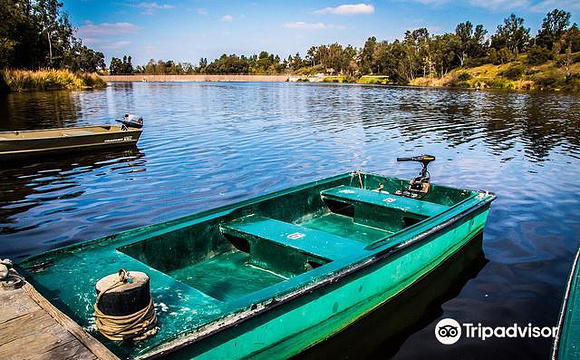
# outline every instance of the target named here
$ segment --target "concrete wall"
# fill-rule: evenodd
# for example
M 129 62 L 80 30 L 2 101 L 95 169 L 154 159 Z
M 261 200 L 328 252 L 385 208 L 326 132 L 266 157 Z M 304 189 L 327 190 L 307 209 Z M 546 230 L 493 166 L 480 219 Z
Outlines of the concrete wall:
M 112 76 L 102 76 L 103 79 L 108 82 L 139 82 L 143 81 L 152 82 L 207 82 L 205 81 L 217 82 L 277 82 L 296 81 L 299 77 L 282 75 L 116 75 Z

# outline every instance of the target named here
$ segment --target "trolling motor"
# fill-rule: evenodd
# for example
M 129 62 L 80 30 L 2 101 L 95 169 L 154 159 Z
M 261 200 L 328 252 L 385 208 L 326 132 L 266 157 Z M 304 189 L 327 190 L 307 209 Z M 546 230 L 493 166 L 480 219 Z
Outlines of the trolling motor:
M 141 116 L 130 114 L 125 114 L 123 118 L 121 120 L 117 120 L 115 121 L 119 122 L 128 127 L 138 128 L 142 128 L 143 126 L 143 119 Z
M 397 161 L 416 161 L 422 163 L 422 168 L 420 174 L 409 182 L 408 188 L 404 190 L 399 190 L 395 192 L 396 195 L 400 195 L 412 198 L 417 198 L 419 199 L 425 196 L 429 192 L 430 188 L 430 174 L 427 168 L 429 163 L 435 160 L 435 156 L 422 154 L 418 156 L 412 157 L 401 157 L 397 158 Z

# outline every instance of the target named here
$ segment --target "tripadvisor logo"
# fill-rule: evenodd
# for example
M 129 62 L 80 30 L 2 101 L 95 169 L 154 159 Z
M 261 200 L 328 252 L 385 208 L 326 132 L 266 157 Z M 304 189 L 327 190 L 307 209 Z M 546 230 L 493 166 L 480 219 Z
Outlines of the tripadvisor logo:
M 534 326 L 530 323 L 524 326 L 514 323 L 513 325 L 505 327 L 503 326 L 496 327 L 482 326 L 481 322 L 476 325 L 472 323 L 466 323 L 460 324 L 455 320 L 450 318 L 446 318 L 439 321 L 435 328 L 435 335 L 438 341 L 445 345 L 451 345 L 456 343 L 461 337 L 463 333 L 466 338 L 478 338 L 484 341 L 490 338 L 549 338 L 556 337 L 558 331 L 558 327 L 542 327 Z
M 455 320 L 450 318 L 446 318 L 439 321 L 435 328 L 435 335 L 438 340 L 443 344 L 447 345 L 451 345 L 457 342 L 461 336 L 462 331 L 460 324 Z

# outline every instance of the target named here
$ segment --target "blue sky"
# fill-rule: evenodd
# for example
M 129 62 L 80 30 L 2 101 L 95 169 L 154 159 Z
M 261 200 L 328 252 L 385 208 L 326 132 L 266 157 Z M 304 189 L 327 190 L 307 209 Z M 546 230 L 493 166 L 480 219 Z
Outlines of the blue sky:
M 347 1 L 281 1 L 185 0 L 173 1 L 157 0 L 153 1 L 125 0 L 64 0 L 64 9 L 69 15 L 73 24 L 78 30 L 77 34 L 89 46 L 104 53 L 108 63 L 112 56 L 133 55 L 134 64 L 145 64 L 150 58 L 198 63 L 200 57 L 207 57 L 210 61 L 224 53 L 253 54 L 264 50 L 284 57 L 299 52 L 303 55 L 310 46 L 337 42 L 361 47 L 369 36 L 375 36 L 380 40 L 392 40 L 402 37 L 406 30 L 425 27 L 434 34 L 452 31 L 458 23 L 468 20 L 475 24 L 483 24 L 490 33 L 494 32 L 498 24 L 512 12 L 525 19 L 525 24 L 535 35 L 545 14 L 556 7 L 572 12 L 572 22 L 579 22 L 580 0 L 386 0 L 369 2 Z

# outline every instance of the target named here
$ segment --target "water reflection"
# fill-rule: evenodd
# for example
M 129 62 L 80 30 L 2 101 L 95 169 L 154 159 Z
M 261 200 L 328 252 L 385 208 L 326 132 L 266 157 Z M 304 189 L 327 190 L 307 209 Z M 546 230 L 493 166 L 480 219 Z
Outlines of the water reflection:
M 3 118 L 0 122 L 0 131 L 7 130 L 28 129 L 49 128 L 70 126 L 74 126 L 75 122 L 80 116 L 80 104 L 76 101 L 74 93 L 67 91 L 52 91 L 50 92 L 15 93 L 7 96 L 0 94 L 0 114 Z
M 11 167 L 0 170 L 0 236 L 30 231 L 51 223 L 61 228 L 60 239 L 66 244 L 75 239 L 63 236 L 66 232 L 67 214 L 78 212 L 82 208 L 86 208 L 96 204 L 90 199 L 83 197 L 87 192 L 87 182 L 93 181 L 91 177 L 111 177 L 116 176 L 129 177 L 134 174 L 146 170 L 145 165 L 144 153 L 137 149 L 102 150 L 101 152 L 71 155 L 63 155 L 46 159 L 33 159 L 22 162 L 17 166 L 13 163 L 6 163 Z M 34 250 L 42 246 L 36 240 L 28 241 L 25 239 L 17 244 L 17 248 Z M 19 216 L 25 212 L 31 221 L 22 221 Z M 8 242 L 2 251 L 10 250 L 11 245 Z M 116 196 L 113 191 L 109 196 Z M 52 204 L 48 209 L 45 204 Z M 97 200 L 103 202 L 103 197 Z

